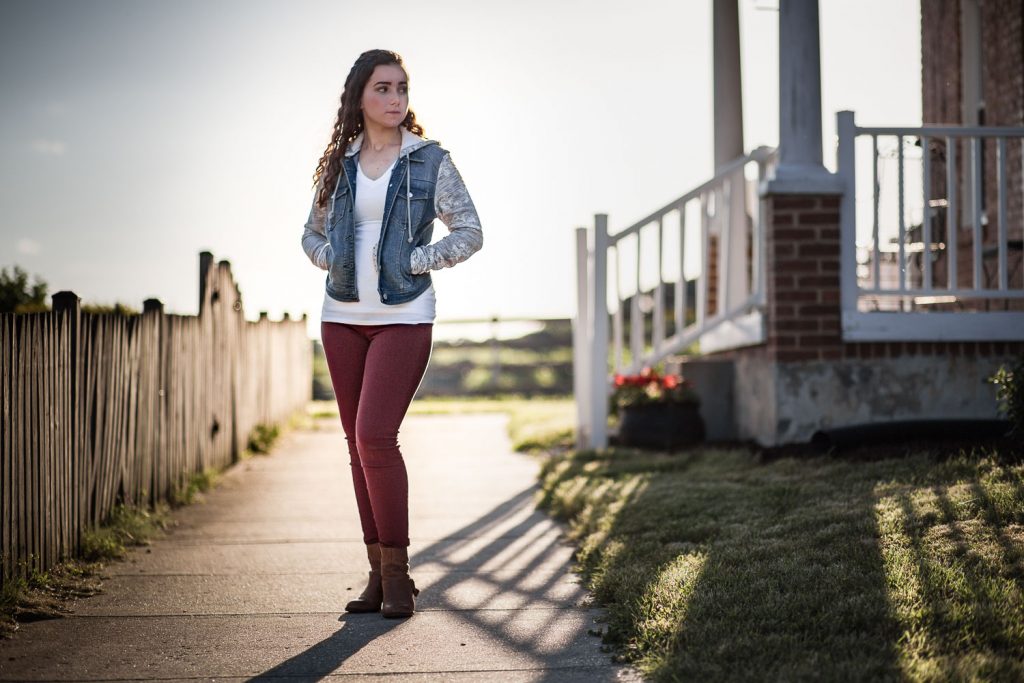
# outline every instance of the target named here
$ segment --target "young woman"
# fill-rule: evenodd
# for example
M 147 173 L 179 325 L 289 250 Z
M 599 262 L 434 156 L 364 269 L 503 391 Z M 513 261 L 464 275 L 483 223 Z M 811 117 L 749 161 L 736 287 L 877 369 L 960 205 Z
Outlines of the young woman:
M 346 438 L 358 510 L 370 565 L 369 582 L 362 594 L 345 606 L 349 612 L 382 612 L 385 617 L 411 617 L 419 591 L 408 573 L 408 478 L 396 434 L 423 376 L 430 356 L 436 302 L 430 271 L 453 266 L 482 248 L 482 231 L 475 207 L 448 152 L 435 141 L 425 139 L 409 103 L 408 76 L 398 53 L 374 49 L 359 56 L 346 79 L 332 136 L 314 174 L 315 195 L 302 238 L 302 247 L 313 264 L 327 271 L 321 326 L 322 340 Z M 445 223 L 450 232 L 435 244 L 431 244 L 434 217 Z

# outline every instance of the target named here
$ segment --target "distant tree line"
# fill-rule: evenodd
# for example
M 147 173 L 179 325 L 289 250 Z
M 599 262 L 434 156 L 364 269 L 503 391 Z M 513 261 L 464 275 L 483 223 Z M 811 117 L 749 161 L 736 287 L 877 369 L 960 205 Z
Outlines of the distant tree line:
M 10 273 L 7 268 L 0 269 L 0 313 L 20 313 L 49 311 L 46 301 L 48 285 L 37 275 L 33 284 L 29 285 L 29 274 L 19 266 L 15 265 Z
M 33 277 L 34 282 L 29 285 L 29 273 L 15 264 L 10 270 L 3 268 L 0 272 L 0 313 L 24 313 L 47 312 L 50 308 L 46 301 L 48 294 L 48 285 L 38 274 Z M 111 305 L 82 303 L 81 308 L 82 312 L 95 314 L 106 313 L 125 315 L 138 315 L 139 310 L 118 302 Z

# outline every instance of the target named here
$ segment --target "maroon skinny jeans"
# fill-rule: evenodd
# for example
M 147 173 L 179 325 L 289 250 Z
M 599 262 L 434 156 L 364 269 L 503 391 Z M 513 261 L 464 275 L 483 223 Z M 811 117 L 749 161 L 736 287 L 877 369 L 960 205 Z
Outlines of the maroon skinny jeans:
M 398 429 L 423 378 L 431 352 L 433 324 L 429 323 L 365 325 L 322 321 L 321 326 L 322 340 L 349 452 L 352 476 L 364 543 L 378 542 L 389 547 L 405 547 L 409 546 L 408 525 L 408 480 L 406 467 L 397 440 Z

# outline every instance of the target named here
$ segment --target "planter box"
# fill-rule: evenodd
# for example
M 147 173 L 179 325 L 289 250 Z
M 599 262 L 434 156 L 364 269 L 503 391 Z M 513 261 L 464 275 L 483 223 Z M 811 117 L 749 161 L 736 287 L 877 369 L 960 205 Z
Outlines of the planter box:
M 620 408 L 621 419 L 618 440 L 621 445 L 644 448 L 671 449 L 693 445 L 702 442 L 705 436 L 705 425 L 699 411 L 699 406 L 691 403 L 654 403 Z

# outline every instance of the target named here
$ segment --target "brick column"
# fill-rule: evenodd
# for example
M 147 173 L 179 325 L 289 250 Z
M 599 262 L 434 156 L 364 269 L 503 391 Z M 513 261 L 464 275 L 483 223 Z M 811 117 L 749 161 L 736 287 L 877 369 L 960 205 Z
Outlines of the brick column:
M 839 239 L 839 195 L 800 195 L 786 194 L 766 197 L 768 206 L 767 229 L 767 354 L 770 359 L 784 361 L 835 360 L 842 357 L 840 320 Z
M 705 316 L 710 317 L 719 312 L 718 307 L 718 262 L 719 258 L 718 253 L 719 238 L 715 235 L 709 235 L 708 240 L 707 261 L 705 265 L 706 271 L 706 290 L 707 294 L 706 301 Z

